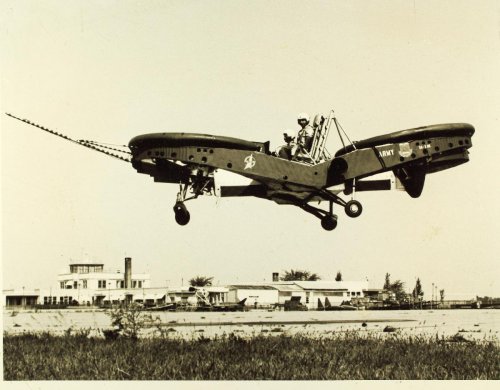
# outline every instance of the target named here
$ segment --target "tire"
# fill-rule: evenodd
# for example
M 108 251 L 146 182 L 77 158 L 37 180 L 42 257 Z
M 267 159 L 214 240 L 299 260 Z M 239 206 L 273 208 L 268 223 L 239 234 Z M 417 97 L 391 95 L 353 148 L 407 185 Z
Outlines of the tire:
M 190 219 L 190 213 L 186 210 L 187 211 L 177 212 L 175 214 L 175 219 L 178 224 L 182 226 L 186 225 L 189 223 Z
M 190 214 L 183 202 L 177 202 L 174 206 L 175 219 L 178 224 L 182 226 L 183 226 L 189 223 L 190 219 Z
M 350 200 L 345 206 L 345 212 L 349 217 L 354 218 L 359 217 L 361 214 L 363 209 L 361 203 L 357 201 L 353 200 Z
M 321 225 L 325 230 L 330 231 L 334 230 L 336 228 L 337 224 L 337 216 L 333 215 L 325 215 L 321 220 Z

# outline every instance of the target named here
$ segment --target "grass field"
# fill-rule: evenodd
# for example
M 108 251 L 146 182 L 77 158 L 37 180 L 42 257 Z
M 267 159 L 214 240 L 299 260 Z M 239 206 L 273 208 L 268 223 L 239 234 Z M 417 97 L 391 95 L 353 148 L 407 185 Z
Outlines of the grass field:
M 322 339 L 294 336 L 261 336 L 245 339 L 233 335 L 211 339 L 201 337 L 193 340 L 172 340 L 167 337 L 142 339 L 121 338 L 114 340 L 88 337 L 84 334 L 58 337 L 45 333 L 14 336 L 4 335 L 4 380 L 278 380 L 431 379 L 500 379 L 500 353 L 498 343 L 466 341 L 459 337 L 451 338 L 400 336 L 385 338 L 375 336 L 361 337 L 355 332 L 349 332 Z

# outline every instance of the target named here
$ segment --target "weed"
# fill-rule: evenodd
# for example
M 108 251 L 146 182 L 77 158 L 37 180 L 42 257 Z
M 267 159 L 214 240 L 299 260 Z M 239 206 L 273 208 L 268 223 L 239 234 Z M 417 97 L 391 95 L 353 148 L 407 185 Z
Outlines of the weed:
M 353 330 L 333 334 L 326 337 L 289 336 L 279 332 L 275 336 L 259 335 L 249 338 L 231 333 L 211 339 L 198 332 L 192 340 L 166 338 L 140 338 L 122 337 L 102 339 L 88 336 L 87 331 L 79 334 L 72 331 L 59 337 L 44 333 L 13 336 L 4 334 L 4 379 L 9 380 L 190 380 L 198 379 L 213 380 L 326 380 L 386 379 L 395 380 L 418 379 L 485 379 L 496 380 L 500 379 L 498 360 L 500 350 L 497 342 L 487 341 L 466 341 L 459 333 L 451 338 L 442 336 L 411 336 L 385 337 L 381 334 L 366 335 Z M 163 331 L 167 335 L 172 328 Z
M 113 339 L 117 338 L 120 336 L 128 338 L 137 339 L 140 331 L 144 328 L 148 318 L 142 310 L 141 306 L 135 303 L 125 306 L 121 306 L 114 308 L 108 313 L 112 320 L 112 324 L 114 327 L 113 331 L 104 333 L 105 337 L 107 335 Z

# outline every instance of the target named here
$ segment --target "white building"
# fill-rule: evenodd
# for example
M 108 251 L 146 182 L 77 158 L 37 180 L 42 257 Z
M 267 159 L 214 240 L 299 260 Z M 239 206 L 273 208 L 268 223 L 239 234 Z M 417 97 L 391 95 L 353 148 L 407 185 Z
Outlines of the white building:
M 222 304 L 228 302 L 228 293 L 229 291 L 227 287 L 215 286 L 206 286 L 202 288 L 198 288 L 187 286 L 182 287 L 172 288 L 168 289 L 167 303 L 170 303 L 180 305 L 191 305 L 191 306 L 200 304 L 205 305 L 213 305 Z
M 125 272 L 123 273 L 119 270 L 105 270 L 103 263 L 77 262 L 70 263 L 70 272 L 57 275 L 58 286 L 58 290 L 53 291 L 55 296 L 71 296 L 79 305 L 93 304 L 105 301 L 107 296 L 109 301 L 117 301 L 111 298 L 111 290 L 115 296 L 118 290 L 123 296 L 123 289 L 134 290 L 146 289 L 150 287 L 150 275 L 145 273 L 136 274 L 132 274 L 131 263 L 131 258 L 125 258 Z M 50 303 L 50 297 L 44 297 L 42 303 Z
M 57 276 L 57 284 L 54 288 L 30 290 L 24 289 L 3 290 L 4 306 L 9 307 L 22 307 L 40 305 L 51 306 L 86 305 L 84 306 L 118 303 L 122 301 L 132 301 L 135 294 L 140 294 L 142 300 L 146 291 L 150 289 L 150 275 L 145 273 L 132 274 L 131 258 L 125 258 L 125 273 L 118 270 L 105 270 L 103 263 L 89 262 L 72 262 L 69 266 L 69 272 L 62 273 Z M 154 299 L 159 301 L 161 292 L 149 291 L 149 295 L 156 294 Z M 163 296 L 167 295 L 164 289 Z
M 263 307 L 275 305 L 279 301 L 278 290 L 273 286 L 265 284 L 247 284 L 243 285 L 232 285 L 228 286 L 229 291 L 228 296 L 229 302 L 237 303 L 246 298 L 245 305 L 251 307 Z
M 364 297 L 364 292 L 368 287 L 368 281 L 295 281 L 294 284 L 303 290 L 301 303 L 305 304 L 309 309 L 316 309 L 322 306 L 328 306 L 328 302 L 332 306 L 339 306 L 344 302 L 348 302 L 355 298 L 360 298 Z
M 229 298 L 230 302 L 238 302 L 247 297 L 245 304 L 250 307 L 260 307 L 280 305 L 284 305 L 286 301 L 299 297 L 301 303 L 311 310 L 327 306 L 339 306 L 344 302 L 348 302 L 355 298 L 360 298 L 364 297 L 364 292 L 368 287 L 368 281 L 278 281 L 266 284 L 254 284 L 234 285 L 228 286 L 229 290 Z

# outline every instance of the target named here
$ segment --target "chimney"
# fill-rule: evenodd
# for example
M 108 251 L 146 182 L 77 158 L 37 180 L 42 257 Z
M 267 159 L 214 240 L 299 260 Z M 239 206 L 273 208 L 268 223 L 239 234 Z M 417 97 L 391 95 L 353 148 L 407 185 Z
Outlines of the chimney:
M 131 288 L 132 286 L 132 260 L 130 257 L 126 257 L 125 260 L 125 268 L 124 283 L 124 287 L 127 288 Z
M 275 272 L 273 272 L 272 275 L 272 281 L 274 282 L 278 282 L 279 280 L 279 273 Z

